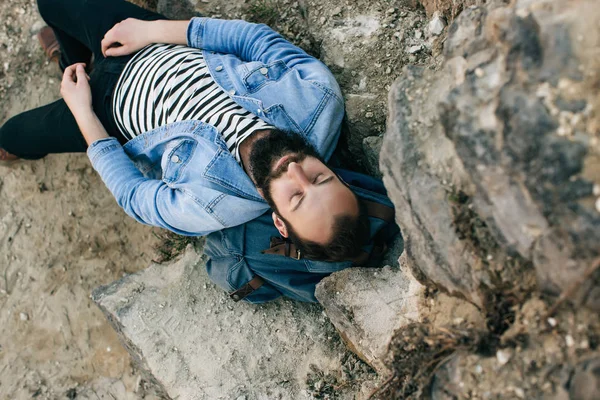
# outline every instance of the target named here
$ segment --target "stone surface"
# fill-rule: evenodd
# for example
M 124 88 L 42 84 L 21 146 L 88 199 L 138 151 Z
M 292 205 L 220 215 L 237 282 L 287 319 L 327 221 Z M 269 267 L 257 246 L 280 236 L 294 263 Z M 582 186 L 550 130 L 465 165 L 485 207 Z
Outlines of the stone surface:
M 575 315 L 571 311 L 558 316 L 559 330 L 548 330 L 545 320 L 539 318 L 546 310 L 545 304 L 537 298 L 524 304 L 517 314 L 517 320 L 514 326 L 504 334 L 501 341 L 503 348 L 496 351 L 496 356 L 487 357 L 463 351 L 457 352 L 439 366 L 431 384 L 431 399 L 436 400 L 447 400 L 461 398 L 581 400 L 600 399 L 600 355 L 597 348 L 592 349 L 587 345 L 590 335 L 595 336 L 598 328 L 598 315 Z
M 396 329 L 420 317 L 419 309 L 423 294 L 423 286 L 415 280 L 409 272 L 386 267 L 382 269 L 355 268 L 343 270 L 325 279 L 317 286 L 316 297 L 324 307 L 328 316 L 340 333 L 342 338 L 359 357 L 371 365 L 381 374 L 385 375 L 389 373 L 382 361 L 387 351 L 387 345 Z
M 406 67 L 404 77 L 396 82 L 390 94 L 390 116 L 381 156 L 381 168 L 388 191 L 396 206 L 398 223 L 405 234 L 407 261 L 418 279 L 484 307 L 489 295 L 513 286 L 515 282 L 527 293 L 529 265 L 533 265 L 540 289 L 557 295 L 572 284 L 600 253 L 600 215 L 594 208 L 593 186 L 600 181 L 600 120 L 597 111 L 600 58 L 594 57 L 600 46 L 600 10 L 592 0 L 570 4 L 557 0 L 523 0 L 507 5 L 467 8 L 451 25 L 444 49 L 445 63 L 439 71 Z M 600 289 L 593 279 L 585 283 L 573 299 L 600 310 Z
M 381 173 L 379 170 L 379 156 L 381 148 L 383 142 L 383 138 L 378 136 L 371 136 L 363 139 L 363 148 L 366 158 L 366 166 L 370 174 L 377 177 L 381 178 Z
M 462 324 L 483 329 L 485 323 L 479 311 L 472 305 L 460 299 L 447 297 L 443 294 L 428 295 L 424 287 L 413 276 L 401 260 L 401 267 L 393 267 L 387 266 L 382 269 L 356 268 L 347 269 L 336 273 L 324 279 L 317 287 L 316 296 L 330 319 L 350 349 L 384 376 L 391 373 L 385 363 L 390 341 L 397 330 L 411 323 L 428 321 L 435 327 L 448 327 L 453 325 Z
M 437 36 L 441 35 L 446 25 L 446 24 L 443 18 L 441 17 L 439 12 L 434 12 L 432 18 L 428 24 L 428 30 L 431 35 Z
M 159 13 L 165 16 L 170 19 L 177 20 L 182 20 L 189 19 L 195 16 L 199 16 L 199 14 L 195 11 L 195 7 L 190 0 L 158 0 L 156 6 Z
M 201 256 L 189 249 L 182 259 L 169 265 L 153 265 L 140 273 L 129 275 L 110 285 L 95 289 L 93 299 L 105 313 L 139 368 L 145 372 L 147 378 L 158 385 L 169 398 L 192 399 L 269 398 L 294 399 L 311 398 L 311 394 L 324 384 L 314 376 L 340 378 L 343 373 L 343 361 L 348 359 L 348 352 L 318 305 L 293 302 L 285 300 L 263 305 L 235 303 L 221 290 L 209 282 Z M 358 389 L 349 386 L 339 391 L 340 398 L 353 398 Z M 308 380 L 314 383 L 312 389 L 308 387 Z
M 475 5 L 480 5 L 486 2 L 486 0 L 418 0 L 423 6 L 428 16 L 432 16 L 436 12 L 448 17 L 453 18 L 464 9 L 470 6 Z M 494 0 L 487 0 L 488 2 Z

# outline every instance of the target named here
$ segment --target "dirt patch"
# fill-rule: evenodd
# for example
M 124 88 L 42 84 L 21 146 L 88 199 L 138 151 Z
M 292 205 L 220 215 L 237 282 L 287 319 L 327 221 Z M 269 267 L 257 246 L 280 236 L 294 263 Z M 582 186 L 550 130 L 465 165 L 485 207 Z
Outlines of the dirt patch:
M 413 325 L 400 330 L 390 345 L 390 364 L 394 369 L 394 374 L 373 397 L 378 399 L 465 398 L 545 398 L 571 393 L 575 390 L 574 379 L 569 379 L 581 368 L 572 366 L 588 363 L 598 355 L 600 321 L 597 316 L 586 310 L 575 310 L 564 306 L 557 315 L 547 317 L 548 306 L 539 297 L 535 297 L 513 310 L 513 322 L 508 330 L 498 334 L 457 327 L 438 331 L 426 325 Z
M 135 399 L 154 398 L 131 364 L 130 358 L 102 314 L 88 297 L 92 289 L 145 267 L 154 256 L 152 248 L 157 241 L 152 234 L 153 229 L 138 224 L 123 213 L 92 169 L 85 155 L 50 156 L 37 162 L 22 162 L 11 168 L 0 166 L 0 399 L 10 399 L 103 398 Z M 0 4 L 0 16 L 3 22 L 0 28 L 0 123 L 22 111 L 46 104 L 58 98 L 61 73 L 55 65 L 47 63 L 35 37 L 36 32 L 44 25 L 38 13 L 35 0 L 16 0 Z

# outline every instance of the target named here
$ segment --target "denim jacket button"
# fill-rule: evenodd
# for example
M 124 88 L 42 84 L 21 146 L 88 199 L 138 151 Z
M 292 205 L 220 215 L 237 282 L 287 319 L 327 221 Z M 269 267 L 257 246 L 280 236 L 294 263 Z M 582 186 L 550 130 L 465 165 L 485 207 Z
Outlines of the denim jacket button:
M 261 67 L 263 68 L 259 68 L 261 69 L 259 70 L 261 74 L 266 75 L 267 75 L 268 71 L 268 68 L 264 67 Z
M 171 161 L 174 163 L 179 163 L 180 161 L 180 160 L 179 156 L 175 155 L 174 154 L 171 158 Z
M 223 66 L 218 66 L 215 68 L 216 72 L 219 72 L 223 70 Z
M 232 89 L 232 90 L 229 91 L 229 94 L 233 96 L 234 94 L 235 96 L 236 91 Z

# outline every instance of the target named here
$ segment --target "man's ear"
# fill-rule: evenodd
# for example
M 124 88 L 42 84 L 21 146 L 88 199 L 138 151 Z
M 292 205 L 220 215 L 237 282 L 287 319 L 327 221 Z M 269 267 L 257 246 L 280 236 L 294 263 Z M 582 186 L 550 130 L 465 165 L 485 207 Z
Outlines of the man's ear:
M 288 238 L 289 236 L 286 224 L 285 223 L 274 211 L 272 214 L 272 218 L 275 226 L 278 230 L 279 232 L 284 238 Z

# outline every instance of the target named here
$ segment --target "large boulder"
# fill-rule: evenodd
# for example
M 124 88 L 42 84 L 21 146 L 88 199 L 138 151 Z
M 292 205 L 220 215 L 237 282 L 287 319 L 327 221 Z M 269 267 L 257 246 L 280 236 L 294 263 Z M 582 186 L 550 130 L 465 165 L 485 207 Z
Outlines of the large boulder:
M 446 328 L 455 325 L 467 326 L 481 330 L 486 328 L 484 318 L 476 307 L 460 299 L 446 296 L 442 293 L 434 294 L 430 292 L 414 278 L 401 256 L 400 268 L 387 266 L 382 269 L 358 268 L 347 269 L 336 273 L 324 279 L 317 287 L 315 295 L 323 306 L 327 315 L 348 347 L 363 360 L 369 364 L 382 376 L 387 376 L 391 372 L 386 362 L 389 344 L 399 329 L 414 323 L 429 323 L 436 327 Z
M 344 388 L 337 392 L 340 399 L 354 398 L 360 387 L 354 387 L 354 380 L 362 381 L 375 378 L 346 349 L 319 306 L 283 300 L 264 305 L 254 305 L 242 302 L 234 303 L 223 290 L 217 288 L 208 280 L 203 259 L 194 251 L 189 249 L 180 260 L 164 265 L 152 265 L 144 271 L 127 276 L 109 285 L 97 288 L 93 293 L 93 299 L 103 311 L 132 357 L 137 367 L 161 390 L 166 398 L 181 399 L 246 399 L 267 398 L 298 399 L 324 395 L 338 385 Z
M 372 366 L 382 375 L 390 374 L 382 361 L 387 352 L 387 346 L 395 331 L 402 326 L 416 320 L 420 320 L 420 311 L 423 300 L 423 286 L 414 279 L 409 272 L 393 269 L 388 266 L 380 270 L 364 268 L 343 270 L 323 280 L 318 286 L 315 294 L 319 301 L 324 306 L 328 316 L 336 327 L 349 348 Z
M 531 286 L 528 272 L 533 265 L 540 289 L 556 295 L 573 285 L 600 253 L 600 209 L 598 200 L 600 179 L 600 119 L 597 111 L 600 100 L 597 88 L 600 83 L 600 25 L 600 9 L 595 1 L 521 0 L 508 5 L 467 8 L 451 25 L 444 49 L 445 62 L 440 70 L 434 71 L 413 67 L 404 69 L 404 76 L 395 83 L 390 94 L 390 112 L 380 165 L 391 198 L 395 203 L 397 220 L 405 237 L 407 262 L 418 279 L 484 308 L 493 293 L 527 291 Z M 600 285 L 590 278 L 572 298 L 600 310 Z

